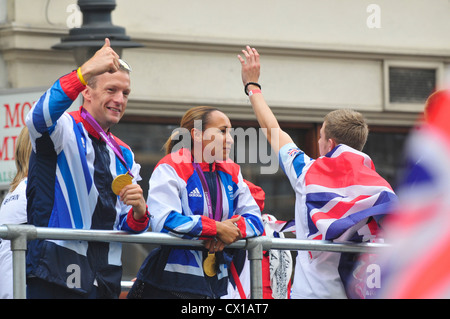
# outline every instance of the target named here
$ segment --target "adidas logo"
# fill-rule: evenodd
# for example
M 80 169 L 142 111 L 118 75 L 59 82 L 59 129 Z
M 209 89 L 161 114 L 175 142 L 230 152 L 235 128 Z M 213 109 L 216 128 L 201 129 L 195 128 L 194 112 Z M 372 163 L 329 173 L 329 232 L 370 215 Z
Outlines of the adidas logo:
M 191 197 L 202 197 L 201 193 L 199 192 L 198 188 L 196 188 L 190 192 L 188 196 Z

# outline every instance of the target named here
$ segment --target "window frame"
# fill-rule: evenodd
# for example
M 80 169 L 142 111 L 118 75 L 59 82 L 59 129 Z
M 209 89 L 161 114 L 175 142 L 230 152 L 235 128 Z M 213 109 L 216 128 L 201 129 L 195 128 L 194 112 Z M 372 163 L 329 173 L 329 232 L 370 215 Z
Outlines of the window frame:
M 444 63 L 425 61 L 418 61 L 396 60 L 383 60 L 383 80 L 384 98 L 383 96 L 384 107 L 383 107 L 385 111 L 408 112 L 423 112 L 424 107 L 424 103 L 396 103 L 390 102 L 389 73 L 391 67 L 396 67 L 418 69 L 432 69 L 436 70 L 436 89 L 440 88 L 444 81 Z

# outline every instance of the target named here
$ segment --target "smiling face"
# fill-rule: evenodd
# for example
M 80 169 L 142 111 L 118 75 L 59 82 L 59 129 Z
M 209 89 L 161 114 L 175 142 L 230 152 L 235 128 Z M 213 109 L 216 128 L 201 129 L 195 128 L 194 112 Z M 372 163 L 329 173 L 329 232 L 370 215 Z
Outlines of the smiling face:
M 102 128 L 106 131 L 112 126 L 118 123 L 125 112 L 130 92 L 130 77 L 128 73 L 124 71 L 119 71 L 112 74 L 110 73 L 106 73 L 96 76 L 95 81 L 91 84 L 90 82 L 83 92 L 84 99 L 84 103 L 83 107 L 91 114 Z
M 231 123 L 228 117 L 220 111 L 214 110 L 208 116 L 207 123 L 201 133 L 197 130 L 194 134 L 194 144 L 200 145 L 201 141 L 202 160 L 206 162 L 221 161 L 228 159 L 233 143 L 233 138 L 231 135 Z

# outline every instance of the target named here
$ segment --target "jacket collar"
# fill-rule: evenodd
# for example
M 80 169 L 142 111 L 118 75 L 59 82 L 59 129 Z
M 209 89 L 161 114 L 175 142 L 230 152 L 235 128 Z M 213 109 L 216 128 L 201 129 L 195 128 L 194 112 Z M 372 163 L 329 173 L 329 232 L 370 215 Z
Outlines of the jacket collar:
M 70 112 L 70 115 L 75 119 L 76 123 L 80 123 L 81 122 L 90 135 L 100 140 L 101 138 L 100 134 L 81 116 L 81 111 L 83 107 L 82 105 L 77 111 Z M 109 130 L 108 130 L 107 134 L 109 135 L 111 134 Z

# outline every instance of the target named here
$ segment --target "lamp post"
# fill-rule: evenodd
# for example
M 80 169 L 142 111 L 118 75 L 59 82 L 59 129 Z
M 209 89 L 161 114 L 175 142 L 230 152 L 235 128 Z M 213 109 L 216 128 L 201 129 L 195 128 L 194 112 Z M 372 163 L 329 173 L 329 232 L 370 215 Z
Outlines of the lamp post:
M 96 53 L 95 52 L 103 46 L 105 38 L 109 38 L 111 42 L 111 46 L 120 57 L 124 48 L 134 48 L 141 47 L 144 45 L 131 41 L 130 37 L 125 34 L 125 28 L 117 26 L 112 24 L 111 13 L 116 7 L 116 0 L 78 0 L 78 5 L 83 15 L 83 22 L 81 27 L 70 29 L 69 36 L 62 38 L 60 43 L 52 46 L 53 49 L 66 50 L 73 50 L 73 52 L 77 65 L 81 65 Z

